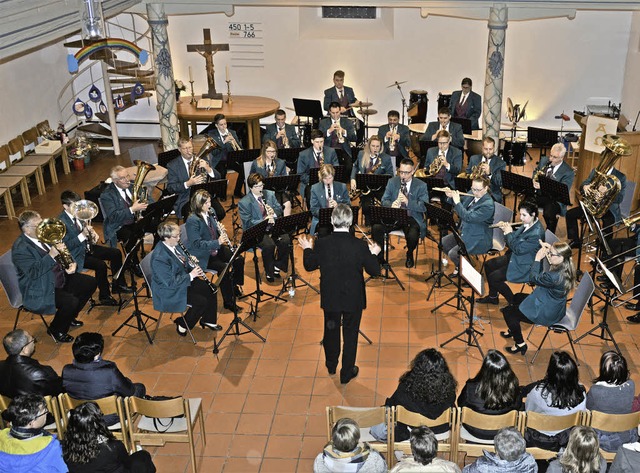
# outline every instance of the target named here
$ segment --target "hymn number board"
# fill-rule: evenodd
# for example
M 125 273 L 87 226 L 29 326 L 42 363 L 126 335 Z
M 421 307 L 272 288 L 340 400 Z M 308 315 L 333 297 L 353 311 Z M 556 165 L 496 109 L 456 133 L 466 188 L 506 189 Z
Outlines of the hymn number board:
M 229 22 L 228 26 L 230 50 L 232 54 L 232 67 L 264 68 L 263 24 L 260 22 Z

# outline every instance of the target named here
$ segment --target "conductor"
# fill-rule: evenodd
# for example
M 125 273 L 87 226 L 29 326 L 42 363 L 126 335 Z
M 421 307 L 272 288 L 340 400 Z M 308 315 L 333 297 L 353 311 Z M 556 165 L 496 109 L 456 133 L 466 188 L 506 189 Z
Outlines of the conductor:
M 377 257 L 381 250 L 380 246 L 374 243 L 367 244 L 348 233 L 353 219 L 351 208 L 345 204 L 339 204 L 334 208 L 331 218 L 333 233 L 322 239 L 318 239 L 314 249 L 312 237 L 299 237 L 299 244 L 304 249 L 303 260 L 305 270 L 310 271 L 320 268 L 321 307 L 324 311 L 324 330 L 323 345 L 325 353 L 325 364 L 330 375 L 335 374 L 340 353 L 340 328 L 341 322 L 344 339 L 342 353 L 342 367 L 340 373 L 340 383 L 346 384 L 358 375 L 359 369 L 355 364 L 359 329 L 362 311 L 366 306 L 366 293 L 362 269 L 372 276 L 380 275 L 380 268 Z

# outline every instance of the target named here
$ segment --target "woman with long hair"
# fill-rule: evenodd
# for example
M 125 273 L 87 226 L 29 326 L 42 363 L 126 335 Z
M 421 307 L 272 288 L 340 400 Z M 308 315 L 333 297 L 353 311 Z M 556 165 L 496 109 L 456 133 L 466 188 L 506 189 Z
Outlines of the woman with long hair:
M 249 174 L 256 173 L 260 174 L 264 178 L 283 176 L 288 175 L 287 167 L 285 161 L 277 157 L 277 146 L 275 142 L 271 140 L 267 140 L 262 144 L 260 155 L 252 162 Z M 291 200 L 288 192 L 282 191 L 276 191 L 276 198 L 283 208 L 283 215 L 287 216 L 291 214 Z
M 546 326 L 553 325 L 562 319 L 566 313 L 566 307 L 568 294 L 575 284 L 576 274 L 572 259 L 572 249 L 566 242 L 556 242 L 551 244 L 540 241 L 541 247 L 536 254 L 530 270 L 529 282 L 537 286 L 530 295 L 519 294 L 514 297 L 514 305 L 507 306 L 502 311 L 508 330 L 499 332 L 502 337 L 507 339 L 514 338 L 515 346 L 506 348 L 507 352 L 513 354 L 518 353 L 525 354 L 528 347 L 522 336 L 521 322 Z M 543 271 L 541 261 L 546 258 L 550 266 L 548 271 Z
M 559 458 L 551 462 L 546 473 L 605 473 L 607 470 L 607 462 L 600 454 L 598 437 L 595 431 L 591 427 L 583 426 L 575 426 L 571 432 L 566 449 L 562 452 Z
M 479 413 L 493 415 L 501 415 L 513 410 L 519 410 L 522 404 L 519 383 L 518 379 L 505 356 L 498 350 L 490 349 L 487 354 L 477 375 L 467 381 L 458 398 L 457 403 L 459 407 L 467 407 Z M 489 440 L 494 438 L 498 431 L 479 429 L 464 425 L 470 434 L 476 437 Z
M 141 450 L 129 455 L 125 447 L 121 441 L 115 439 L 113 433 L 109 431 L 103 420 L 103 415 L 99 407 L 94 402 L 87 402 L 70 411 L 66 433 L 62 442 L 63 456 L 70 473 L 154 473 L 156 469 L 151 459 L 149 452 Z
M 629 372 L 626 360 L 620 353 L 611 350 L 604 353 L 601 358 L 599 374 L 587 394 L 586 403 L 587 409 L 608 414 L 627 414 L 632 412 L 632 406 L 635 393 L 635 382 L 629 378 Z M 616 452 L 621 445 L 627 443 L 635 443 L 638 439 L 638 433 L 636 428 L 627 431 L 619 432 L 607 432 L 597 430 L 601 448 L 609 452 Z

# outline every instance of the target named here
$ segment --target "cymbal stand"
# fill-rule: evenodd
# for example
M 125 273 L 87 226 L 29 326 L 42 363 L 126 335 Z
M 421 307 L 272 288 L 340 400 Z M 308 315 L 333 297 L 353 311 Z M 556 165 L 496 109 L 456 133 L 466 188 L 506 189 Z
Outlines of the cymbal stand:
M 400 84 L 396 81 L 395 83 L 396 87 L 400 93 L 401 97 L 401 103 L 402 103 L 401 107 L 402 113 L 401 120 L 400 124 L 405 124 L 405 111 L 407 107 L 406 99 L 404 95 Z

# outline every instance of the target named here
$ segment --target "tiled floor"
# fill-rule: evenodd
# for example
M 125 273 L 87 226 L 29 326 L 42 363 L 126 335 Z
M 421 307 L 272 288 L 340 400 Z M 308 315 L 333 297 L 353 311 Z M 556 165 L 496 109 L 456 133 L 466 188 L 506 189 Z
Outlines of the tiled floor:
M 459 311 L 446 306 L 433 314 L 430 310 L 454 293 L 451 287 L 436 289 L 429 301 L 424 300 L 430 287 L 424 281 L 438 255 L 430 241 L 421 251 L 418 268 L 404 269 L 403 241 L 394 239 L 391 262 L 407 291 L 402 291 L 395 282 L 375 280 L 368 284 L 368 307 L 364 314 L 361 329 L 374 343 L 370 345 L 361 339 L 358 351 L 359 376 L 345 387 L 327 373 L 320 344 L 323 321 L 318 295 L 305 286 L 285 303 L 261 302 L 257 321 L 246 319 L 247 323 L 268 340 L 264 344 L 251 334 L 226 338 L 218 356 L 212 353 L 213 333 L 198 328 L 194 332 L 198 345 L 176 335 L 173 324 L 165 316 L 153 346 L 148 344 L 144 334 L 132 329 L 123 330 L 114 338 L 110 334 L 132 311 L 128 307 L 119 315 L 110 309 L 96 308 L 91 314 L 82 316 L 86 330 L 102 332 L 106 339 L 105 358 L 115 361 L 126 375 L 146 385 L 150 393 L 201 397 L 206 418 L 207 446 L 197 440 L 198 472 L 308 472 L 326 440 L 325 406 L 339 404 L 362 406 L 380 405 L 394 391 L 399 377 L 417 352 L 427 347 L 435 347 L 464 329 Z M 58 194 L 67 187 L 82 193 L 106 177 L 109 168 L 117 162 L 127 162 L 126 154 L 118 159 L 105 157 L 94 160 L 87 169 L 62 177 L 58 186 L 47 186 L 47 195 L 34 198 L 32 207 L 47 217 L 59 213 Z M 628 310 L 611 308 L 608 315 L 611 327 L 630 365 L 634 378 L 638 380 L 638 344 L 640 327 L 627 323 Z M 509 357 L 522 385 L 542 378 L 552 349 L 568 349 L 564 335 L 552 334 L 535 365 L 528 364 L 532 354 Z M 72 358 L 69 345 L 56 345 L 46 335 L 40 322 L 26 318 L 19 324 L 39 337 L 36 358 L 60 371 Z M 442 350 L 461 388 L 468 377 L 475 374 L 481 363 L 480 351 L 455 340 Z M 479 305 L 476 312 L 482 319 L 480 344 L 484 350 L 506 346 L 498 334 L 505 326 L 497 306 Z M 151 449 L 159 472 L 191 472 L 187 445 L 168 445 Z M 582 381 L 589 386 L 597 369 L 599 357 L 610 346 L 598 338 L 589 337 L 577 347 Z M 2 219 L 0 225 L 3 234 L 0 251 L 7 251 L 18 233 L 16 223 Z M 0 303 L 4 316 L 0 322 L 0 333 L 11 329 L 15 314 L 4 298 Z M 300 250 L 296 249 L 297 268 L 301 276 L 317 287 L 318 273 L 306 273 L 302 267 Z M 253 265 L 247 264 L 247 292 L 254 289 Z M 577 333 L 582 333 L 592 327 L 587 311 Z M 218 320 L 225 326 L 231 322 L 230 312 L 223 310 Z M 155 316 L 150 300 L 142 300 L 142 310 Z M 541 340 L 544 330 L 537 328 L 532 336 L 533 343 Z M 266 284 L 263 289 L 276 293 L 280 286 Z M 566 230 L 561 222 L 560 235 Z M 601 317 L 597 308 L 596 323 Z

